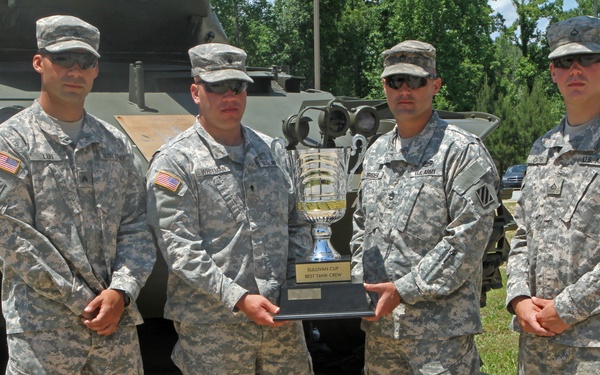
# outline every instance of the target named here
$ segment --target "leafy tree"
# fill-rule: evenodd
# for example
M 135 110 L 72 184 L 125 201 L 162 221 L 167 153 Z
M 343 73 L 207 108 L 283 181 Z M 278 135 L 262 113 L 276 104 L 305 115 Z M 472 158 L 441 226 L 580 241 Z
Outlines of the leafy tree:
M 372 77 L 365 75 L 366 71 L 374 65 L 372 47 L 372 26 L 380 21 L 375 17 L 375 4 L 359 0 L 342 1 L 337 0 L 320 3 L 327 5 L 322 9 L 328 18 L 322 18 L 322 24 L 329 25 L 322 30 L 323 41 L 322 46 L 324 53 L 322 57 L 324 64 L 322 68 L 323 73 L 322 78 L 323 87 L 337 95 L 364 97 L 369 94 Z M 332 13 L 336 14 L 335 19 L 330 18 Z M 339 7 L 337 11 L 329 8 Z M 380 79 L 376 79 L 374 83 L 378 84 Z M 375 57 L 376 62 L 380 51 Z
M 312 17 L 313 7 L 312 1 L 300 0 L 274 0 L 275 25 L 274 40 L 274 49 L 272 52 L 272 56 L 277 64 L 288 65 L 291 67 L 292 73 L 306 77 L 305 87 L 314 87 L 313 60 L 313 21 Z
M 563 0 L 512 0 L 518 17 L 512 25 L 504 26 L 503 16 L 493 13 L 486 0 L 320 0 L 321 88 L 334 94 L 372 99 L 384 98 L 380 77 L 382 69 L 382 52 L 403 40 L 416 39 L 431 43 L 437 50 L 437 67 L 444 84 L 435 101 L 435 108 L 459 111 L 476 110 L 493 113 L 503 120 L 502 125 L 485 141 L 501 168 L 524 161 L 534 140 L 557 123 L 564 112 L 562 99 L 548 73 L 548 49 L 544 30 L 540 29 L 540 21 L 547 19 L 550 24 L 577 15 L 592 14 L 594 0 L 578 0 L 578 7 L 566 12 L 562 11 Z M 306 77 L 304 88 L 314 87 L 313 44 L 313 0 L 211 0 L 232 43 L 248 51 L 248 65 L 268 67 L 274 64 L 290 66 L 293 74 Z
M 272 60 L 272 53 L 274 46 L 275 18 L 271 2 L 267 0 L 211 0 L 211 3 L 217 14 L 222 25 L 228 36 L 230 44 L 234 45 L 245 50 L 248 55 L 248 65 L 269 67 L 274 63 Z
M 574 8 L 567 11 L 556 14 L 557 18 L 552 20 L 550 23 L 553 23 L 562 20 L 577 16 L 585 15 L 596 16 L 597 18 L 598 6 L 598 0 L 576 0 L 578 6 Z
M 512 164 L 524 163 L 531 147 L 535 140 L 557 124 L 561 116 L 557 110 L 557 101 L 547 95 L 543 79 L 534 79 L 533 89 L 529 91 L 528 86 L 524 84 L 517 88 L 518 95 L 513 98 L 506 94 L 500 94 L 496 99 L 494 94 L 496 88 L 485 83 L 477 98 L 477 110 L 493 113 L 502 119 L 502 125 L 488 137 L 485 142 L 500 171 L 504 170 Z
M 476 94 L 483 81 L 487 67 L 491 62 L 492 40 L 490 36 L 494 28 L 493 19 L 489 16 L 491 9 L 485 0 L 438 0 L 434 1 L 420 0 L 382 0 L 381 4 L 389 15 L 382 27 L 381 35 L 385 36 L 386 49 L 406 39 L 415 39 L 430 43 L 437 49 L 437 68 L 445 86 L 436 99 L 436 106 L 441 109 L 460 110 L 471 109 Z
M 517 18 L 510 27 L 500 26 L 501 38 L 501 43 L 506 44 L 503 39 L 508 39 L 509 45 L 516 46 L 520 51 L 522 57 L 515 68 L 515 83 L 519 85 L 523 83 L 527 84 L 531 91 L 534 81 L 539 72 L 546 70 L 548 65 L 547 56 L 549 52 L 545 37 L 545 30 L 540 30 L 538 27 L 539 22 L 544 19 L 553 19 L 562 12 L 563 0 L 550 1 L 548 0 L 513 0 L 512 2 L 517 14 Z M 497 14 L 496 18 L 501 18 Z
M 546 0 L 513 0 L 512 2 L 515 7 L 518 17 L 511 27 L 514 37 L 515 44 L 520 47 L 524 57 L 528 56 L 530 52 L 530 48 L 536 48 L 536 42 L 540 43 L 543 39 L 543 32 L 538 29 L 538 22 L 543 18 L 549 18 L 554 16 L 558 13 L 562 12 L 563 0 L 550 1 Z M 516 32 L 518 27 L 518 33 Z
M 320 0 L 321 88 L 336 95 L 364 97 L 369 95 L 370 77 L 367 73 L 371 65 L 371 45 L 373 29 L 380 21 L 373 10 L 378 4 L 363 0 Z M 314 65 L 313 2 L 304 0 L 274 0 L 274 12 L 276 16 L 276 49 L 274 53 L 280 63 L 291 66 L 293 73 L 306 77 L 305 87 L 314 87 Z

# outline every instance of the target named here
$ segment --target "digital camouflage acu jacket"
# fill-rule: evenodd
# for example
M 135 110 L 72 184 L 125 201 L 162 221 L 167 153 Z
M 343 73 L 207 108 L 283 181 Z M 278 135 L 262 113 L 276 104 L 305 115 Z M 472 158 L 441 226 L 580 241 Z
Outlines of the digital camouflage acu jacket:
M 516 206 L 515 218 L 518 228 L 512 241 L 507 268 L 507 308 L 513 313 L 510 303 L 517 296 L 535 296 L 546 299 L 553 299 L 557 313 L 564 322 L 573 326 L 562 333 L 551 338 L 565 345 L 581 347 L 600 347 L 600 142 L 600 117 L 596 117 L 585 132 L 566 141 L 564 135 L 565 120 L 535 142 L 527 160 L 527 172 L 522 189 L 521 197 Z M 522 330 L 515 317 L 512 327 L 518 331 Z
M 32 106 L 15 115 L 0 126 L 0 255 L 2 262 L 2 306 L 9 333 L 58 328 L 80 324 L 80 315 L 87 304 L 104 289 L 111 288 L 127 291 L 134 301 L 151 271 L 156 257 L 156 249 L 145 216 L 146 203 L 141 171 L 126 137 L 113 127 L 86 113 L 82 130 L 76 147 L 71 146 L 72 140 L 47 116 L 38 103 L 34 102 Z M 141 324 L 142 317 L 133 303 L 125 312 L 120 323 L 124 325 Z
M 270 139 L 242 126 L 246 156 L 242 166 L 231 160 L 224 147 L 213 140 L 197 120 L 194 125 L 163 146 L 155 156 L 147 175 L 148 203 L 148 215 L 169 270 L 165 317 L 179 322 L 196 323 L 235 323 L 249 320 L 245 314 L 236 312 L 235 305 L 245 293 L 261 294 L 277 305 L 281 286 L 286 278 L 294 276 L 295 257 L 302 257 L 312 249 L 309 225 L 300 221 L 296 211 L 294 197 L 287 192 L 289 187 L 281 170 L 277 166 L 270 152 Z
M 364 277 L 366 283 L 394 282 L 402 300 L 393 313 L 375 322 L 363 321 L 363 327 L 373 334 L 399 338 L 436 338 L 456 336 L 481 332 L 480 309 L 479 304 L 483 255 L 492 229 L 495 208 L 499 205 L 497 194 L 498 176 L 491 158 L 480 140 L 473 135 L 446 123 L 434 112 L 423 131 L 415 137 L 406 149 L 398 150 L 396 146 L 397 128 L 379 138 L 367 151 L 362 174 L 358 205 L 354 216 L 353 257 L 353 272 Z

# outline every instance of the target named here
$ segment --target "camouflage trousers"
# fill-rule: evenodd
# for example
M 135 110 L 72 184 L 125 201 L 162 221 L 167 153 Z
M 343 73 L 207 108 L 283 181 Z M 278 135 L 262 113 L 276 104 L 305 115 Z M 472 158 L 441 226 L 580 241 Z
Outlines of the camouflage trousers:
M 36 375 L 40 374 L 54 375 L 77 374 L 88 375 L 95 374 L 134 375 L 143 374 L 143 368 L 136 326 L 119 327 L 117 331 L 108 337 L 99 335 L 82 325 L 75 327 L 69 327 L 52 330 L 20 333 L 7 335 L 7 340 L 9 351 L 9 360 L 6 371 L 6 375 Z
M 200 374 L 223 375 L 256 375 L 260 374 L 271 375 L 302 375 L 313 374 L 311 358 L 306 345 L 301 322 L 295 321 L 279 327 L 260 326 L 252 322 L 237 324 L 190 324 L 175 322 L 175 327 L 179 337 L 172 354 L 173 361 L 185 375 Z
M 518 373 L 524 375 L 536 374 L 553 375 L 561 375 L 566 374 L 573 375 L 577 374 L 582 375 L 600 375 L 600 347 L 575 347 L 567 346 L 550 339 L 522 333 L 519 338 Z
M 432 375 L 436 374 L 459 375 L 470 375 L 481 374 L 480 369 L 481 361 L 474 340 L 474 335 L 468 335 L 443 339 L 430 339 L 426 340 L 408 339 L 399 339 L 377 336 L 367 333 L 365 349 L 365 375 Z

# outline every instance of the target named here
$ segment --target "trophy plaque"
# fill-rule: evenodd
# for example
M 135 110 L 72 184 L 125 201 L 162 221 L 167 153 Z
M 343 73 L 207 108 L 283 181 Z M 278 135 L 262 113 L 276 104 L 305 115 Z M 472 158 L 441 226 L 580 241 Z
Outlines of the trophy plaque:
M 290 191 L 296 193 L 296 204 L 297 210 L 302 219 L 311 223 L 314 243 L 313 249 L 305 259 L 296 259 L 296 278 L 288 280 L 283 286 L 279 303 L 280 313 L 274 316 L 274 320 L 325 319 L 374 316 L 373 308 L 369 304 L 362 280 L 351 275 L 351 265 L 350 256 L 341 256 L 331 245 L 331 224 L 343 218 L 346 210 L 346 195 L 355 171 L 361 163 L 366 149 L 366 138 L 361 135 L 355 135 L 351 148 L 314 148 L 286 151 L 284 141 L 278 138 L 272 141 L 271 150 L 276 162 L 288 180 Z M 350 157 L 357 153 L 357 141 L 361 142 L 362 149 L 353 169 L 347 173 Z

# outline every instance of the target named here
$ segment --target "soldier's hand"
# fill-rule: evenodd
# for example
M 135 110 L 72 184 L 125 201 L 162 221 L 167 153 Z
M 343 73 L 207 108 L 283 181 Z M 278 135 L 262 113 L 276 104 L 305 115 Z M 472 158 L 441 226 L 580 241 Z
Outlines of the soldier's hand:
M 267 325 L 277 327 L 287 323 L 284 321 L 273 321 L 273 315 L 279 313 L 280 308 L 272 303 L 266 298 L 260 295 L 254 294 L 246 294 L 237 302 L 236 307 L 237 308 L 244 313 L 255 323 L 261 325 Z
M 532 297 L 532 303 L 536 306 L 541 309 L 536 315 L 538 323 L 544 328 L 553 332 L 559 334 L 563 332 L 571 326 L 563 322 L 559 316 L 555 308 L 553 300 L 544 299 L 536 297 Z
M 84 310 L 82 322 L 90 329 L 96 332 L 100 335 L 107 336 L 115 332 L 124 310 L 124 301 L 122 293 L 120 291 L 109 289 L 105 289 L 93 300 L 88 304 Z M 96 315 L 93 314 L 97 311 Z
M 85 311 L 81 314 L 81 318 L 83 318 L 83 320 L 91 320 L 95 317 L 96 317 L 99 312 L 99 310 L 98 308 L 92 311 Z
M 516 298 L 511 301 L 511 304 L 515 313 L 519 323 L 524 332 L 531 333 L 536 335 L 549 337 L 555 335 L 555 333 L 541 326 L 537 319 L 537 315 L 541 310 L 541 308 L 535 305 L 529 297 L 522 296 Z
M 365 290 L 369 292 L 374 292 L 378 294 L 379 298 L 376 307 L 374 317 L 364 317 L 363 319 L 371 321 L 377 321 L 382 317 L 392 313 L 392 311 L 401 303 L 401 298 L 393 282 L 385 282 L 387 283 L 371 284 L 364 283 Z

